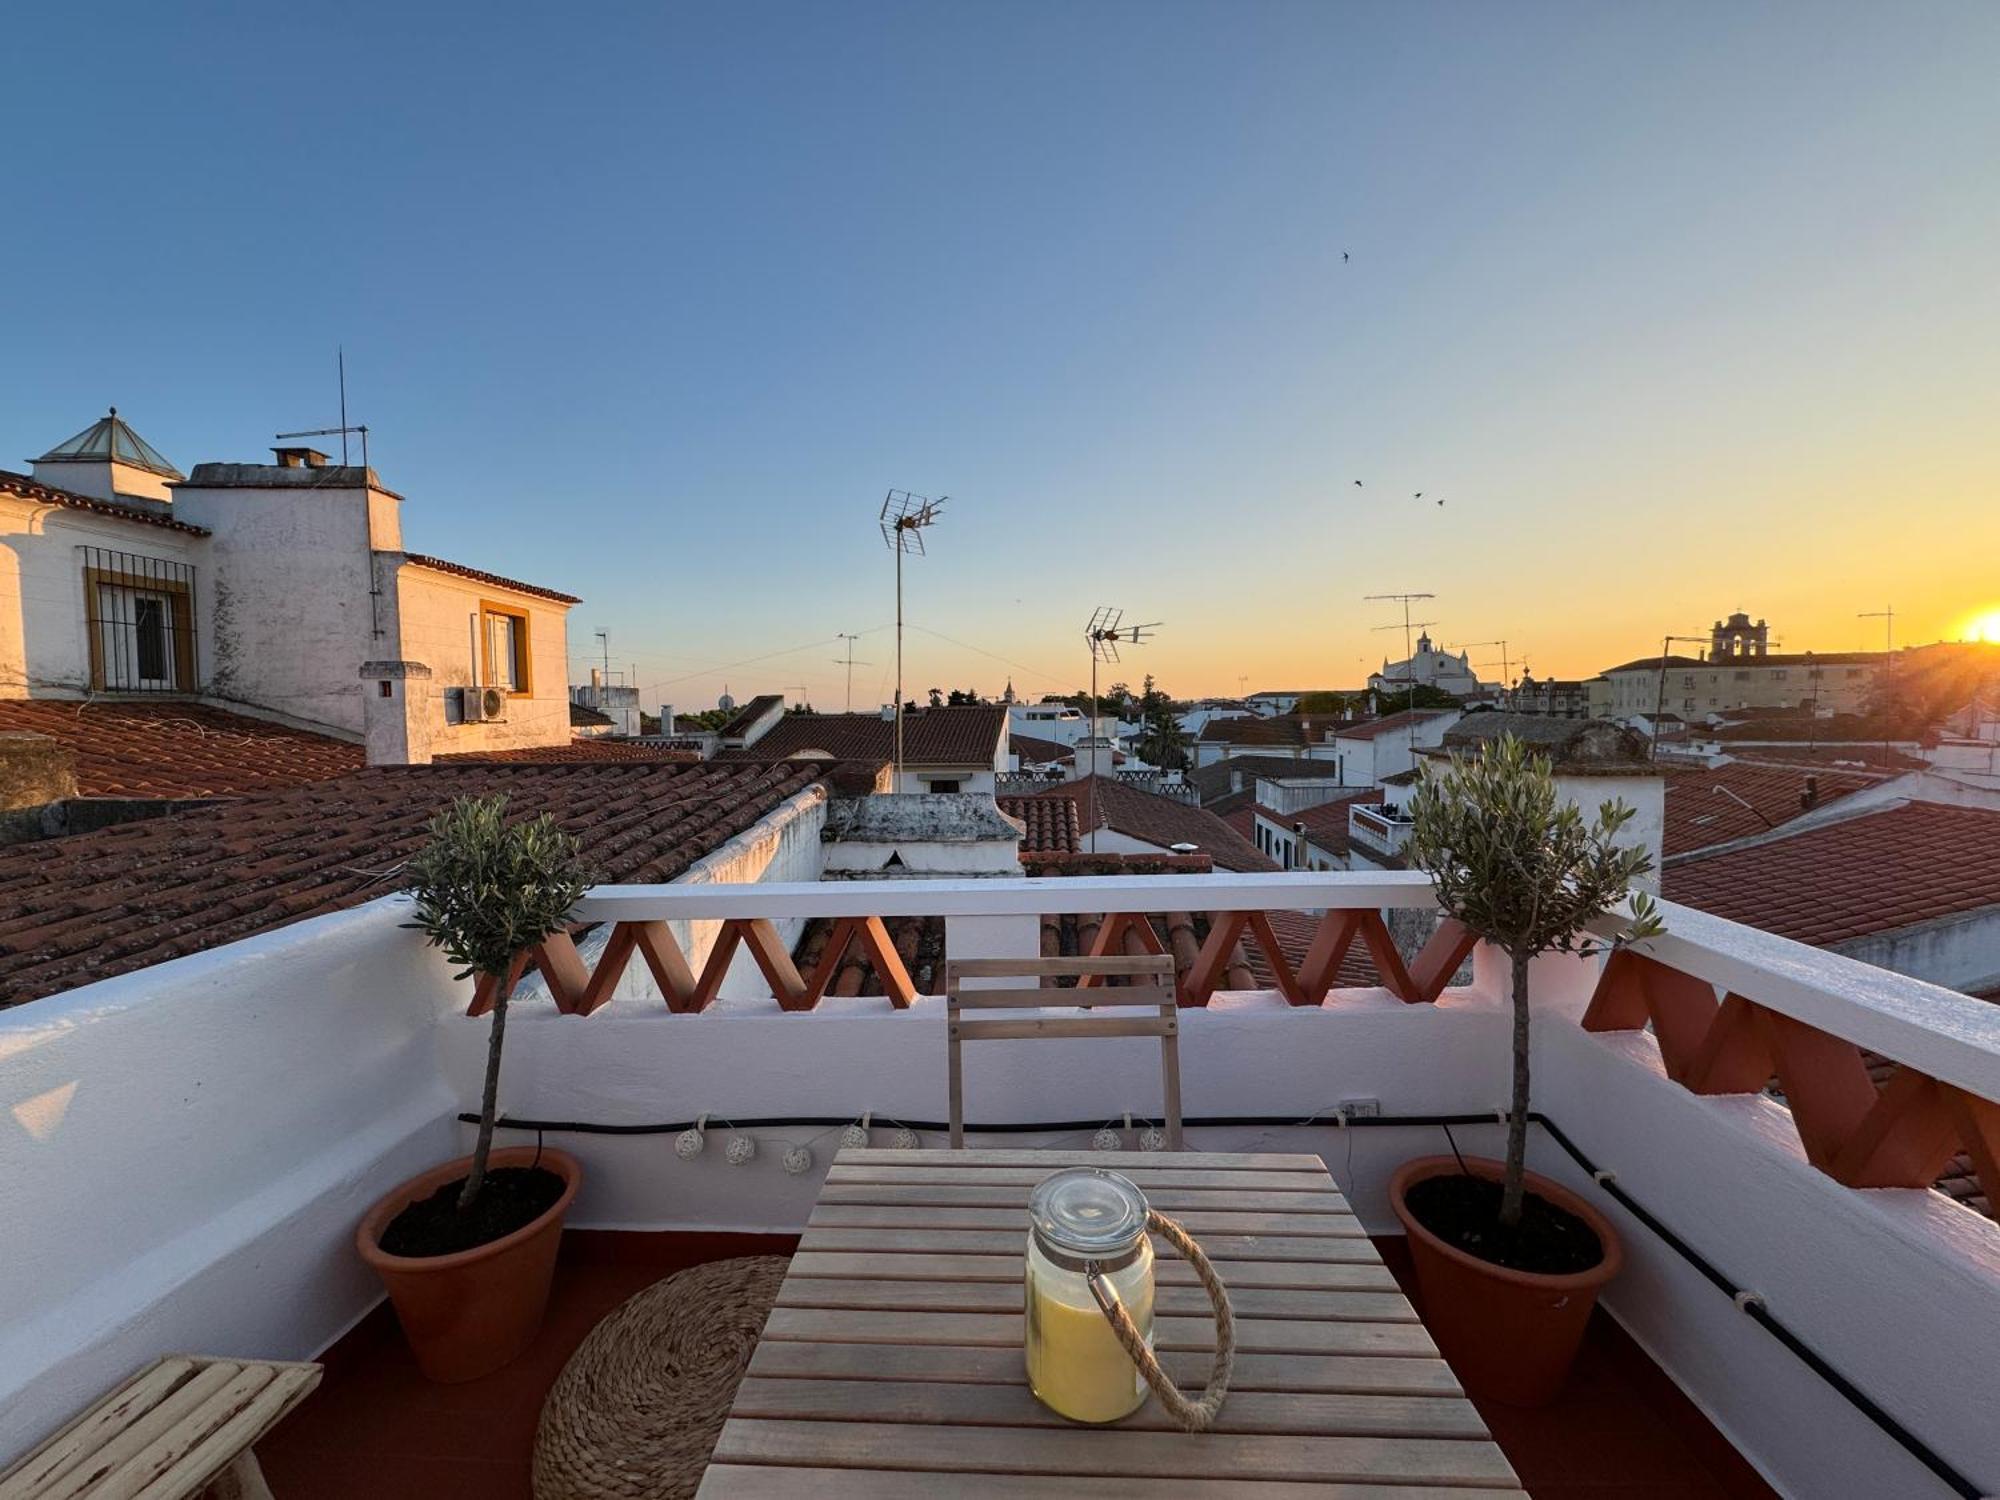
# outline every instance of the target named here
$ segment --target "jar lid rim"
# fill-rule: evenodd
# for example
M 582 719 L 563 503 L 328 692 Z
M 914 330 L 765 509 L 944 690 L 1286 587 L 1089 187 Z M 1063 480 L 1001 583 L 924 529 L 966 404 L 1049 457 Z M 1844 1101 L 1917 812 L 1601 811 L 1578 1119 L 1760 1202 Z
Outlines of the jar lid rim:
M 1142 1191 L 1128 1177 L 1099 1167 L 1079 1167 L 1062 1170 L 1041 1181 L 1030 1196 L 1029 1213 L 1032 1230 L 1044 1246 L 1076 1256 L 1107 1260 L 1131 1249 L 1145 1233 L 1148 1204 Z

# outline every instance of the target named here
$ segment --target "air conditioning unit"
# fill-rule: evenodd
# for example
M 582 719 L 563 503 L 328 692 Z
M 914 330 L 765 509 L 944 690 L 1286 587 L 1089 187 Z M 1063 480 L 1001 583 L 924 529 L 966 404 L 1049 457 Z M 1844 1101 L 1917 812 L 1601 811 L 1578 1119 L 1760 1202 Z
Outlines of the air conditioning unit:
M 465 687 L 460 689 L 460 720 L 464 723 L 505 722 L 506 696 L 500 689 L 492 687 Z

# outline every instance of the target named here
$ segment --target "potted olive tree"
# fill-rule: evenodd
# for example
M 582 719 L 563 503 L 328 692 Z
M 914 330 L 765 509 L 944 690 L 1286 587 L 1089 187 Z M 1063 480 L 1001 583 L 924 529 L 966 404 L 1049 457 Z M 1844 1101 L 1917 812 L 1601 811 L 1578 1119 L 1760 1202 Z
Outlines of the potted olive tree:
M 407 865 L 408 887 L 416 902 L 416 926 L 461 969 L 456 978 L 489 978 L 493 992 L 479 1124 L 473 1153 L 407 1181 L 374 1205 L 357 1230 L 358 1250 L 384 1282 L 422 1370 L 435 1381 L 472 1380 L 513 1360 L 533 1338 L 544 1314 L 565 1212 L 580 1183 L 580 1167 L 567 1153 L 539 1147 L 492 1148 L 509 997 L 508 974 L 516 955 L 560 928 L 587 885 L 575 840 L 548 815 L 508 824 L 505 796 L 459 799 L 431 822 L 429 843 Z
M 1631 922 L 1607 945 L 1590 936 L 1590 927 L 1614 908 L 1653 864 L 1647 851 L 1616 842 L 1634 812 L 1622 802 L 1605 802 L 1592 817 L 1560 798 L 1548 759 L 1508 736 L 1425 777 L 1411 800 L 1410 857 L 1433 877 L 1440 908 L 1508 957 L 1512 1012 L 1512 1087 L 1504 1163 L 1452 1154 L 1408 1161 L 1391 1178 L 1391 1205 L 1405 1227 L 1428 1325 L 1469 1392 L 1514 1404 L 1536 1405 L 1554 1396 L 1575 1356 L 1596 1297 L 1622 1265 L 1622 1249 L 1610 1222 L 1585 1200 L 1525 1167 L 1530 1088 L 1529 964 L 1543 953 L 1589 954 L 1656 934 L 1662 929 L 1650 896 L 1633 894 Z

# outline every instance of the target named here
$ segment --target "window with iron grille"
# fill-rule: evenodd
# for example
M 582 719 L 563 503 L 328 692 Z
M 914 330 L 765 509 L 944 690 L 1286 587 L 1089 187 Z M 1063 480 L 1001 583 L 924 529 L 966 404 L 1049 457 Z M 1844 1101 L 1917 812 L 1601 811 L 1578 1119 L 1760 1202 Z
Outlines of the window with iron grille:
M 191 564 L 94 547 L 83 547 L 83 581 L 92 688 L 99 691 L 182 693 L 197 690 L 195 570 Z

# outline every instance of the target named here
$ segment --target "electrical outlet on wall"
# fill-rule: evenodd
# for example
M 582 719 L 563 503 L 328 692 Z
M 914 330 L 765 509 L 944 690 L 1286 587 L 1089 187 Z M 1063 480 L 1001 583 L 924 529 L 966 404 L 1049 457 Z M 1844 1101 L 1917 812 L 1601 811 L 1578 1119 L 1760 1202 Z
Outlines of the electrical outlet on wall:
M 1339 1106 L 1346 1119 L 1379 1117 L 1382 1112 L 1380 1100 L 1375 1097 L 1342 1099 Z

